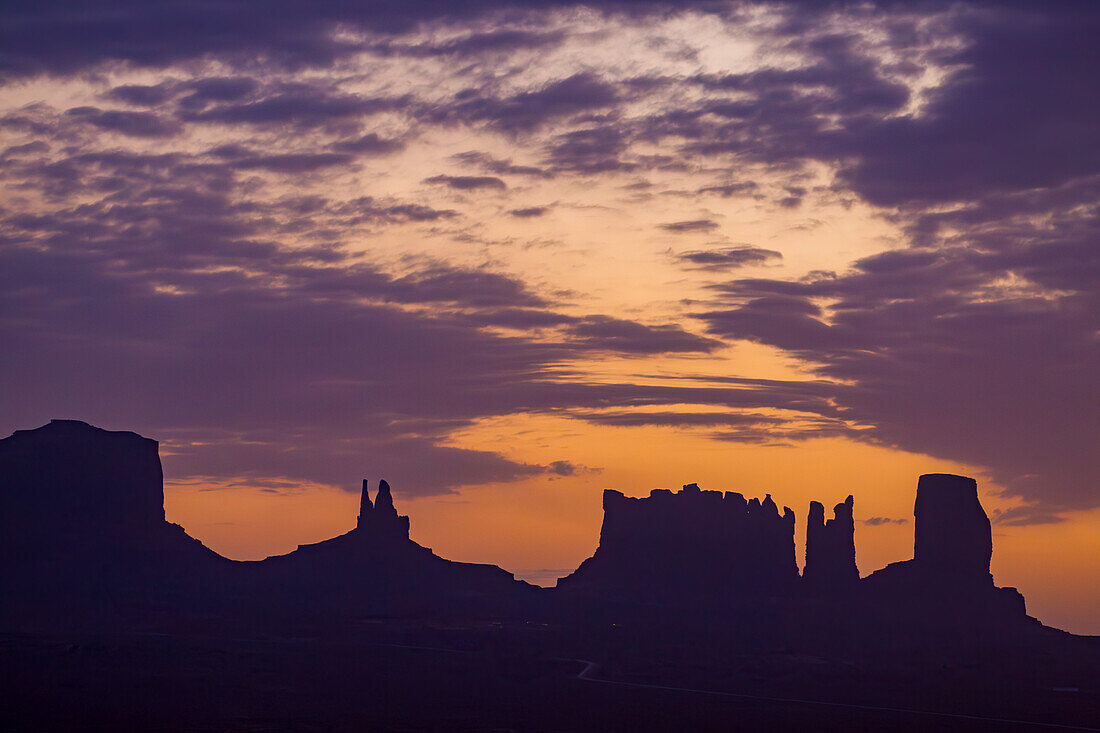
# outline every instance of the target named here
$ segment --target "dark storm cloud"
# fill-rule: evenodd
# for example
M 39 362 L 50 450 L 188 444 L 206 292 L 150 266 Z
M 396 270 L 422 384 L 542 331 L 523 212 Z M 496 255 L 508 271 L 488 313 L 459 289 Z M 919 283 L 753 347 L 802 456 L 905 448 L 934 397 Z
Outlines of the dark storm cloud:
M 782 259 L 782 254 L 777 251 L 748 246 L 735 247 L 683 252 L 675 255 L 675 259 L 685 265 L 692 266 L 702 269 L 718 271 L 735 269 L 747 266 L 763 264 L 769 261 Z

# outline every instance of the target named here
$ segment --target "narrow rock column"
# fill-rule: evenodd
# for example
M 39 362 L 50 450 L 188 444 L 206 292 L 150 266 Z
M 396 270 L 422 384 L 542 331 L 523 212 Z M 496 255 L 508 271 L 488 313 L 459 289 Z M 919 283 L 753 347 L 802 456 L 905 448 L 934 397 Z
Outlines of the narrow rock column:
M 836 505 L 833 511 L 834 516 L 826 522 L 824 518 L 824 506 L 815 500 L 810 504 L 806 534 L 806 554 L 803 578 L 811 589 L 819 591 L 834 591 L 857 582 L 859 575 L 855 560 L 853 498 L 850 494 L 845 501 Z
M 805 562 L 803 572 L 803 579 L 808 582 L 816 582 L 820 576 L 822 571 L 818 566 L 824 559 L 822 555 L 823 550 L 825 521 L 824 516 L 824 505 L 817 501 L 810 501 L 807 519 L 805 549 Z
M 362 485 L 362 489 L 359 515 L 357 521 L 357 528 L 362 528 L 368 523 L 368 517 L 372 514 L 373 506 L 368 491 L 368 481 L 363 478 Z
M 397 517 L 397 511 L 394 505 L 389 484 L 386 480 L 381 480 L 375 500 L 375 506 L 374 511 L 376 516 L 382 521 L 391 518 Z
M 856 583 L 859 579 L 859 573 L 856 561 L 856 555 L 854 539 L 854 497 L 850 494 L 843 503 L 837 504 L 834 508 L 834 517 L 826 523 L 831 533 L 831 538 L 834 545 L 836 574 L 835 581 L 841 584 Z

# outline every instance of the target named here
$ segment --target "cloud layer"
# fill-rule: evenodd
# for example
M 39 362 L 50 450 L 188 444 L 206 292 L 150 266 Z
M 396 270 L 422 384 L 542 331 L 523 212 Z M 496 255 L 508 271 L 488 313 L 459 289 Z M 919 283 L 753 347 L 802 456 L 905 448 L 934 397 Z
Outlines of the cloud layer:
M 533 3 L 343 3 L 201 4 L 180 0 L 153 7 L 15 3 L 0 11 L 0 67 L 6 99 L 0 106 L 0 339 L 3 412 L 16 428 L 67 414 L 163 435 L 178 476 L 280 478 L 347 486 L 366 463 L 405 477 L 403 487 L 419 494 L 573 470 L 568 455 L 543 465 L 453 446 L 452 435 L 486 417 L 524 413 L 564 415 L 596 425 L 695 430 L 714 439 L 772 443 L 826 436 L 873 442 L 979 465 L 1028 506 L 1005 522 L 1047 521 L 1100 503 L 1100 464 L 1091 443 L 1100 431 L 1100 251 L 1097 247 L 1100 103 L 1092 88 L 1100 13 L 1087 4 L 1042 8 L 924 4 L 818 8 L 795 4 Z M 804 271 L 783 245 L 741 236 L 760 217 L 805 221 L 860 206 L 896 227 L 897 239 L 827 270 Z M 609 296 L 550 267 L 574 240 L 602 246 L 581 216 L 603 210 L 608 252 L 632 242 L 684 290 L 640 306 L 626 274 L 607 272 Z M 785 352 L 814 377 L 801 382 L 716 373 L 718 356 L 746 340 Z M 711 370 L 705 385 L 634 378 L 628 368 L 608 378 L 604 363 L 695 358 Z

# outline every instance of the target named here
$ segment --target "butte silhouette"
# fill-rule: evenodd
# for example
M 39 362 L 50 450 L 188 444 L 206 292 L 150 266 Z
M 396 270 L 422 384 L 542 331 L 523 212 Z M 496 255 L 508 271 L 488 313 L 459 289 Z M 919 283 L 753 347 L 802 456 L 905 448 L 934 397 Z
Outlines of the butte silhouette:
M 852 496 L 837 505 L 826 522 L 822 504 L 811 501 L 808 514 L 805 567 L 801 574 L 795 559 L 795 513 L 785 506 L 781 513 L 769 494 L 762 500 L 685 485 L 678 493 L 658 488 L 641 500 L 608 489 L 603 496 L 604 517 L 597 551 L 553 589 L 535 588 L 496 566 L 448 561 L 409 539 L 409 518 L 398 514 L 387 482 L 381 481 L 373 501 L 364 482 L 357 526 L 346 534 L 261 561 L 235 562 L 213 552 L 164 517 L 162 475 L 156 442 L 130 432 L 109 432 L 75 420 L 57 420 L 0 440 L 0 576 L 5 590 L 0 619 L 10 627 L 150 623 L 200 618 L 300 619 L 312 616 L 476 614 L 489 617 L 566 618 L 594 611 L 624 615 L 707 609 L 717 614 L 767 613 L 773 633 L 807 633 L 806 608 L 817 619 L 859 619 L 865 630 L 905 623 L 914 630 L 927 622 L 1035 625 L 1015 589 L 995 587 L 989 570 L 992 547 L 990 522 L 980 504 L 974 479 L 944 474 L 921 475 L 916 491 L 914 556 L 860 578 L 856 563 Z

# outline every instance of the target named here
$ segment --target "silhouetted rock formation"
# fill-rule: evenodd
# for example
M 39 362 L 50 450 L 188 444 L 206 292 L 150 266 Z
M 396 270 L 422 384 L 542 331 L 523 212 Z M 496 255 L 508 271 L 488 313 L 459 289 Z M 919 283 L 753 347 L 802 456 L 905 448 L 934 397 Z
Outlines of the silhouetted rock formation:
M 512 601 L 526 599 L 534 589 L 497 566 L 447 561 L 409 539 L 409 517 L 398 515 L 387 483 L 382 481 L 373 504 L 364 485 L 358 527 L 341 536 L 259 562 L 237 562 L 221 557 L 164 519 L 162 475 L 157 442 L 130 432 L 109 432 L 79 421 L 55 420 L 39 429 L 22 431 L 0 441 L 0 622 L 10 628 L 127 624 L 228 615 L 251 619 L 412 612 L 434 613 L 441 609 L 492 611 L 511 608 Z
M 67 622 L 76 622 L 82 616 L 109 616 L 137 606 L 182 605 L 191 583 L 215 575 L 229 563 L 164 518 L 162 478 L 157 442 L 130 432 L 111 432 L 74 420 L 54 420 L 41 428 L 18 431 L 0 442 L 0 588 L 0 618 L 19 616 L 37 619 L 60 616 Z
M 978 498 L 976 481 L 971 478 L 948 474 L 926 474 L 919 477 L 915 510 L 914 559 L 893 563 L 864 579 L 863 586 L 870 599 L 901 603 L 912 613 L 937 612 L 991 614 L 995 617 L 1025 617 L 1024 598 L 1013 588 L 996 588 L 989 570 L 992 551 L 990 522 Z
M 162 479 L 157 442 L 130 432 L 106 431 L 76 420 L 52 420 L 49 424 L 33 430 L 21 430 L 0 441 L 0 472 L 5 478 L 0 500 L 0 524 L 6 542 L 19 537 L 21 541 L 42 543 L 61 538 L 79 537 L 82 543 L 116 542 L 124 538 L 141 538 L 160 530 L 164 522 Z
M 304 613 L 383 614 L 404 613 L 434 613 L 440 608 L 509 611 L 515 602 L 525 601 L 536 589 L 495 565 L 456 562 L 441 558 L 409 538 L 410 518 L 397 513 L 388 482 L 381 480 L 373 503 L 368 494 L 368 482 L 364 479 L 357 527 L 343 535 L 316 543 L 303 545 L 293 552 L 252 563 L 253 582 L 260 582 L 262 596 L 276 599 L 283 609 Z
M 363 479 L 360 513 L 357 524 L 357 530 L 369 534 L 400 539 L 408 539 L 410 528 L 409 517 L 398 515 L 394 505 L 389 485 L 385 480 L 380 481 L 376 499 L 372 505 L 368 492 L 368 481 Z
M 794 561 L 794 513 L 786 506 L 781 516 L 770 494 L 761 501 L 730 492 L 703 491 L 689 483 L 678 493 L 656 488 L 646 499 L 629 498 L 614 489 L 603 492 L 604 517 L 598 549 L 575 572 L 557 582 L 563 599 L 590 598 L 620 604 L 614 612 L 620 619 L 641 601 L 649 607 L 670 606 L 702 609 L 736 603 L 739 617 L 773 633 L 806 634 L 826 639 L 841 624 L 853 632 L 863 624 L 881 634 L 903 620 L 918 635 L 957 622 L 1017 623 L 1026 619 L 1022 597 L 1013 589 L 995 588 L 989 570 L 991 551 L 989 521 L 979 502 L 974 480 L 963 477 L 935 474 L 920 477 L 916 503 L 916 558 L 893 564 L 861 581 L 856 563 L 852 496 L 834 507 L 832 519 L 825 521 L 823 504 L 811 501 L 806 532 L 806 565 L 800 577 Z M 815 618 L 805 617 L 806 604 L 811 604 Z
M 642 500 L 608 489 L 603 494 L 604 516 L 598 549 L 573 574 L 559 580 L 555 603 L 544 603 L 547 595 L 495 566 L 448 561 L 409 539 L 409 517 L 398 514 L 388 483 L 381 480 L 373 502 L 364 481 L 356 528 L 340 536 L 257 562 L 231 562 L 164 520 L 162 479 L 157 443 L 130 432 L 108 432 L 78 421 L 56 420 L 38 429 L 18 432 L 0 443 L 0 623 L 12 627 L 41 622 L 74 628 L 87 618 L 119 619 L 131 625 L 159 618 L 311 619 L 372 614 L 490 614 L 494 617 L 559 611 L 578 619 L 590 609 L 609 609 L 622 620 L 648 609 L 675 607 L 679 618 L 701 612 L 704 624 L 728 624 L 735 614 L 745 635 L 835 639 L 842 626 L 852 639 L 865 632 L 887 637 L 901 624 L 918 635 L 939 634 L 946 622 L 1016 624 L 1027 619 L 1022 596 L 1012 588 L 995 588 L 990 574 L 991 530 L 973 479 L 942 474 L 922 475 L 917 489 L 914 559 L 892 564 L 860 581 L 855 561 L 853 497 L 837 505 L 826 523 L 822 504 L 810 503 L 805 570 L 800 577 L 794 558 L 794 513 L 784 506 L 782 515 L 769 494 L 762 500 L 685 485 L 679 493 L 657 488 Z
M 979 583 L 993 582 L 989 572 L 992 553 L 991 524 L 978 498 L 976 481 L 972 478 L 948 474 L 926 474 L 919 477 L 915 509 L 914 563 L 941 577 L 953 577 Z
M 794 555 L 794 514 L 785 506 L 782 517 L 770 495 L 748 501 L 738 492 L 701 491 L 696 484 L 687 484 L 677 494 L 665 489 L 654 489 L 647 499 L 630 498 L 615 490 L 605 490 L 603 497 L 604 517 L 598 549 L 573 574 L 558 581 L 558 588 L 646 599 L 715 600 L 789 592 L 797 585 L 798 573 Z
M 850 494 L 844 502 L 836 505 L 833 511 L 834 516 L 826 522 L 824 518 L 824 506 L 815 500 L 810 503 L 806 531 L 805 564 L 802 577 L 808 588 L 820 592 L 834 592 L 849 591 L 860 580 L 855 557 L 853 505 L 854 499 Z
M 357 528 L 363 527 L 371 515 L 373 509 L 373 505 L 369 495 L 368 486 L 368 480 L 362 479 L 362 485 L 359 514 L 357 518 Z

